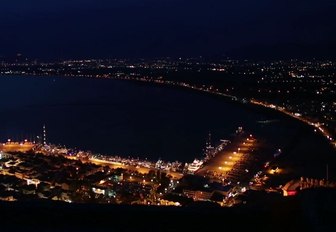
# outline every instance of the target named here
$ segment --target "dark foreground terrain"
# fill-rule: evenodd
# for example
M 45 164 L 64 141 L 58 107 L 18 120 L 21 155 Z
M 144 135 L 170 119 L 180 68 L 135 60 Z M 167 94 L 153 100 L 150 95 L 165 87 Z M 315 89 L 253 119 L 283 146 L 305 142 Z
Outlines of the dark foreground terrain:
M 178 208 L 108 205 L 82 205 L 44 202 L 22 202 L 10 203 L 4 202 L 0 203 L 1 219 L 0 231 L 242 231 L 242 228 L 246 231 L 336 231 L 336 222 L 332 219 L 336 213 L 336 190 L 322 189 L 315 189 L 302 192 L 298 197 L 290 198 L 274 197 L 270 194 L 254 194 L 247 205 L 231 208 L 220 208 L 206 203 L 202 203 L 184 208 Z

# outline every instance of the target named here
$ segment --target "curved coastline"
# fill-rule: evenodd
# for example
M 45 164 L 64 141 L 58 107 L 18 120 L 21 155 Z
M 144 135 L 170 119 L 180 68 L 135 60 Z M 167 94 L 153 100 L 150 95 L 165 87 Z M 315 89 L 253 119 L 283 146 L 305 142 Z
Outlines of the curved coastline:
M 176 93 L 181 92 L 190 91 L 190 95 L 195 95 L 199 97 L 207 95 L 210 102 L 213 100 L 220 103 L 232 105 L 233 109 L 240 109 L 247 113 L 256 114 L 258 118 L 264 119 L 266 118 L 279 119 L 278 125 L 264 127 L 264 125 L 253 126 L 250 124 L 244 125 L 244 121 L 239 121 L 237 126 L 242 126 L 265 142 L 266 147 L 262 148 L 259 159 L 271 161 L 275 150 L 281 148 L 286 163 L 281 165 L 285 165 L 291 172 L 291 176 L 294 173 L 305 173 L 301 176 L 320 175 L 323 171 L 323 167 L 325 167 L 325 163 L 329 163 L 331 168 L 336 161 L 334 149 L 329 144 L 321 133 L 314 133 L 312 126 L 302 121 L 281 112 L 274 108 L 252 103 L 248 101 L 243 101 L 231 95 L 223 95 L 216 91 L 212 91 L 187 85 L 183 83 L 176 84 L 143 80 L 112 78 L 101 78 L 101 82 L 92 77 L 85 77 L 69 78 L 62 76 L 42 76 L 38 79 L 45 77 L 50 82 L 59 79 L 85 79 L 104 84 L 116 82 L 121 84 L 127 80 L 134 83 L 136 88 L 137 82 L 144 87 L 148 85 L 161 85 L 162 90 L 165 88 L 172 89 L 174 94 L 176 87 L 182 90 L 176 90 Z M 92 157 L 104 160 L 108 160 L 112 157 L 127 157 L 123 152 L 127 150 L 120 149 L 116 152 L 102 152 L 98 150 L 93 150 Z M 174 160 L 180 161 L 184 159 L 188 162 L 195 158 L 195 152 L 190 153 L 193 157 L 174 158 L 157 155 L 153 158 L 148 159 L 154 162 L 159 157 L 168 162 Z M 79 147 L 88 152 L 92 149 L 84 143 L 72 146 L 65 137 L 60 144 L 68 144 L 68 147 Z M 315 158 L 315 154 L 320 154 L 322 159 L 319 159 L 318 170 L 316 168 L 316 162 L 310 160 Z M 127 158 L 136 157 L 140 161 L 147 161 L 149 156 L 141 157 L 132 155 Z M 227 128 L 216 124 L 215 128 L 219 129 L 222 133 Z M 141 147 L 137 148 L 136 152 L 141 152 Z M 253 123 L 257 123 L 254 117 Z M 293 171 L 299 168 L 301 171 Z M 56 138 L 52 141 L 59 141 Z M 109 154 L 106 156 L 99 154 Z M 115 154 L 124 154 L 118 156 Z M 159 153 L 150 153 L 153 154 L 161 154 Z M 129 86 L 126 82 L 125 86 Z M 15 77 L 20 78 L 20 76 Z

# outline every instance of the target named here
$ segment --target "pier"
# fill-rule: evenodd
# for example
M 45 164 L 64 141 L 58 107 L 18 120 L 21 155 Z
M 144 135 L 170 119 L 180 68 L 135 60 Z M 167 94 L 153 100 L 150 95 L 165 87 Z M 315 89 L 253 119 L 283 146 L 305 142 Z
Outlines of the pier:
M 220 151 L 211 159 L 206 162 L 195 174 L 207 177 L 215 181 L 222 181 L 220 182 L 229 181 L 236 181 L 241 174 L 247 173 L 250 171 L 245 168 L 246 163 L 251 155 L 251 151 L 255 149 L 257 145 L 257 140 L 251 135 L 247 135 L 244 133 L 236 136 L 231 143 L 227 145 L 224 149 Z

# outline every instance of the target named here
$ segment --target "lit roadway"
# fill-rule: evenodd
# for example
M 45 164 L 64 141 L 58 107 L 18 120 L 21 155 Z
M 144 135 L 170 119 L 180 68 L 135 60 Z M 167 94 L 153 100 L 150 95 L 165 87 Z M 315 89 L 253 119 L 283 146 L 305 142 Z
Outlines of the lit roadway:
M 23 143 L 11 142 L 10 139 L 7 143 L 1 144 L 0 145 L 0 151 L 7 152 L 27 152 L 31 150 L 36 145 L 27 141 Z
M 108 166 L 114 169 L 121 168 L 133 171 L 136 171 L 142 174 L 147 174 L 147 173 L 152 170 L 154 171 L 158 170 L 154 168 L 149 168 L 141 166 L 133 165 L 128 165 L 118 162 L 109 161 L 100 159 L 91 158 L 88 160 L 77 157 L 64 155 L 65 158 L 75 160 L 80 160 L 83 162 L 89 162 L 97 165 Z M 22 152 L 24 153 L 30 151 L 37 145 L 27 141 L 23 142 L 25 143 L 12 142 L 10 140 L 6 143 L 0 144 L 0 151 L 7 152 Z M 183 176 L 183 174 L 178 172 L 168 171 L 162 170 L 160 171 L 165 172 L 173 178 L 176 179 L 181 179 Z
M 240 136 L 234 140 L 231 144 L 224 148 L 224 150 L 220 152 L 200 169 L 195 173 L 198 175 L 207 176 L 209 172 L 219 176 L 222 179 L 226 178 L 228 173 L 234 169 L 235 164 L 244 159 L 244 155 L 249 155 L 250 151 L 256 146 L 256 141 L 253 137 L 247 136 Z
M 321 123 L 315 123 L 301 116 L 295 114 L 289 111 L 288 111 L 283 107 L 276 106 L 272 104 L 270 104 L 255 100 L 254 100 L 249 101 L 253 104 L 276 110 L 300 121 L 304 123 L 314 127 L 315 128 L 315 132 L 319 132 L 326 138 L 336 147 L 336 141 L 334 140 L 333 139 L 331 133 L 330 133 L 325 129 L 323 128 Z
M 131 165 L 127 165 L 119 162 L 116 162 L 98 159 L 91 158 L 87 161 L 88 160 L 80 160 L 83 162 L 89 162 L 97 165 L 108 166 L 111 168 L 115 169 L 119 168 L 126 169 L 132 171 L 136 171 L 142 174 L 146 174 L 150 172 L 151 170 L 156 171 L 157 171 L 157 169 L 144 167 Z M 178 172 L 168 171 L 161 170 L 171 176 L 172 178 L 177 179 L 181 179 L 183 176 L 183 174 Z M 78 160 L 80 158 L 70 156 L 66 156 L 67 158 L 72 159 L 76 159 Z

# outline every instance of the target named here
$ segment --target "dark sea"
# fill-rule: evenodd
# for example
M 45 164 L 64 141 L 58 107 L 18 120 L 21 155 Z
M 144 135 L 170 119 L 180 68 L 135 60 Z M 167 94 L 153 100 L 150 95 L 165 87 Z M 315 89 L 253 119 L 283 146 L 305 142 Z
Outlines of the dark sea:
M 108 155 L 130 156 L 155 160 L 161 158 L 165 160 L 189 162 L 196 158 L 203 158 L 203 150 L 210 131 L 212 135 L 212 140 L 215 145 L 221 139 L 230 139 L 235 130 L 240 126 L 266 141 L 270 148 L 268 153 L 271 157 L 278 147 L 284 149 L 288 148 L 293 154 L 299 152 L 301 160 L 307 153 L 307 157 L 321 156 L 331 153 L 324 139 L 313 133 L 311 128 L 307 128 L 300 123 L 277 113 L 248 105 L 230 101 L 223 98 L 185 89 L 128 81 L 120 81 L 104 79 L 98 79 L 47 77 L 7 77 L 0 77 L 0 140 L 5 141 L 9 138 L 16 140 L 34 140 L 42 134 L 42 126 L 46 125 L 48 142 Z M 270 123 L 261 123 L 268 119 Z

